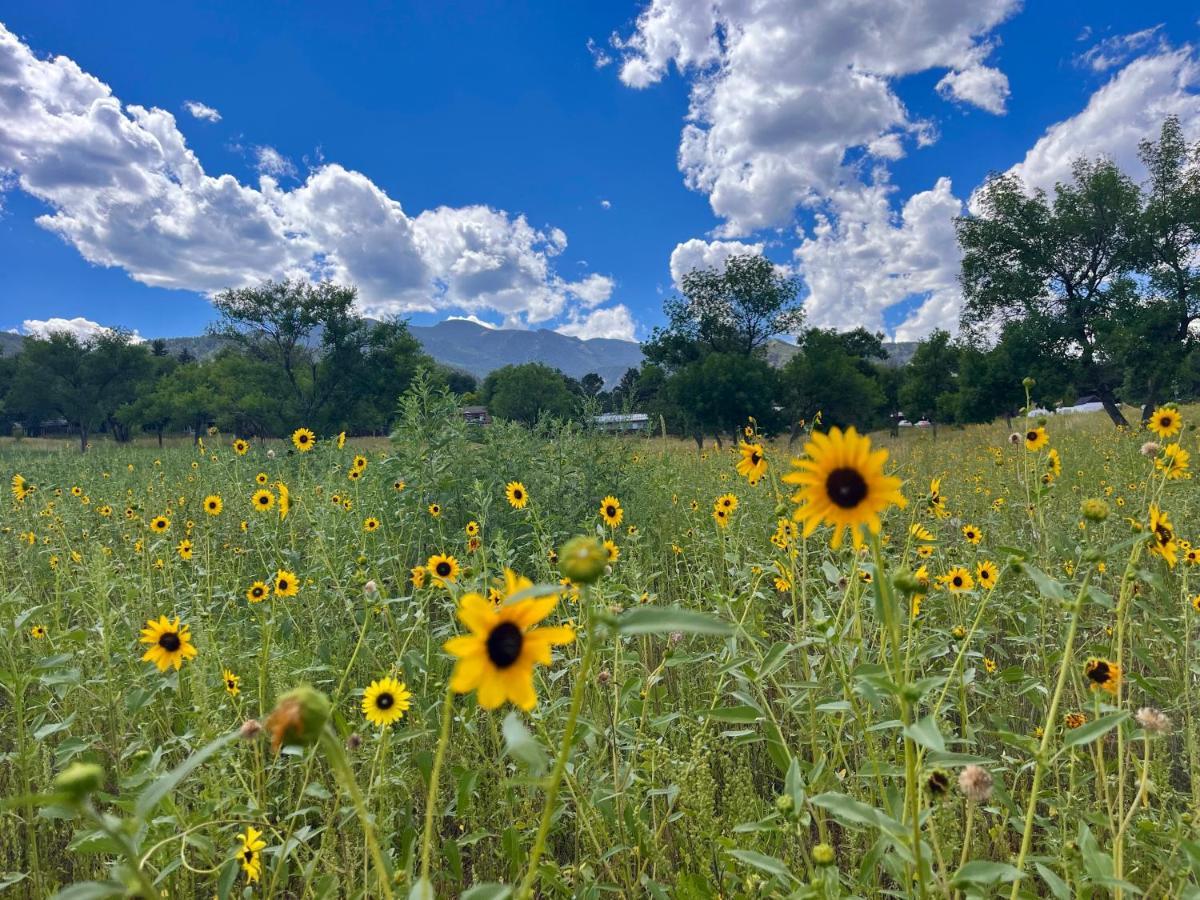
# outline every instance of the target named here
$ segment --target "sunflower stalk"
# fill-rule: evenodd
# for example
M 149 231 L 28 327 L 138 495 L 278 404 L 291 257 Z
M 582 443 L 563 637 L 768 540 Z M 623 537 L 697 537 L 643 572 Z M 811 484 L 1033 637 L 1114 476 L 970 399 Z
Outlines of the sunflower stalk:
M 562 740 L 547 787 L 545 804 L 535 841 L 530 853 L 527 871 L 514 896 L 519 900 L 527 900 L 533 896 L 533 889 L 538 877 L 538 864 L 545 847 L 556 806 L 559 791 L 572 745 L 575 730 L 595 653 L 594 617 L 591 608 L 591 585 L 585 583 L 581 589 L 581 607 L 587 615 L 584 651 L 578 675 L 572 691 L 571 702 Z
M 321 732 L 319 743 L 322 752 L 338 780 L 350 796 L 363 830 L 369 853 L 376 870 L 381 896 L 389 900 L 393 898 L 390 872 L 379 846 L 373 822 L 356 779 L 347 759 L 341 742 L 331 728 L 325 727 Z

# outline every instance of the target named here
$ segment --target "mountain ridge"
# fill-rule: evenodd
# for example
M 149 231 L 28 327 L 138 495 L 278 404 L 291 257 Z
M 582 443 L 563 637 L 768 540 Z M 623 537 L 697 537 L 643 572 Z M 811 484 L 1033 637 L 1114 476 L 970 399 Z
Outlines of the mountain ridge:
M 593 372 L 601 376 L 608 387 L 614 387 L 629 368 L 638 368 L 644 359 L 639 342 L 612 338 L 579 338 L 547 329 L 520 330 L 487 327 L 465 319 L 450 319 L 431 325 L 409 325 L 409 330 L 430 356 L 440 363 L 471 374 L 481 379 L 491 372 L 504 366 L 535 362 L 554 367 L 574 379 Z M 211 335 L 164 338 L 168 352 L 176 356 L 185 351 L 198 358 L 205 358 L 216 353 L 224 343 L 222 338 Z M 773 366 L 781 367 L 799 351 L 793 343 L 772 338 L 767 346 L 767 359 Z M 887 365 L 901 367 L 911 358 L 916 342 L 895 342 L 883 344 L 888 354 Z M 24 336 L 0 331 L 0 354 L 7 356 L 20 352 Z

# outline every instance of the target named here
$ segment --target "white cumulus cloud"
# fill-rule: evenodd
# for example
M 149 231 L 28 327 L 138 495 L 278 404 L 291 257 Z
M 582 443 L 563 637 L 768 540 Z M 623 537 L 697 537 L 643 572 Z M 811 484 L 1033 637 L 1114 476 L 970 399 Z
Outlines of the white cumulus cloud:
M 189 100 L 184 103 L 184 107 L 189 114 L 195 118 L 213 123 L 221 122 L 221 116 L 218 110 L 201 102 L 193 100 Z
M 894 90 L 894 82 L 903 76 L 942 68 L 952 73 L 942 92 L 992 112 L 1002 111 L 1008 88 L 1003 74 L 985 65 L 992 30 L 1017 10 L 1019 0 L 982 0 L 970 3 L 947 3 L 940 0 L 707 0 L 650 0 L 629 37 L 614 41 L 622 56 L 619 76 L 627 85 L 641 89 L 664 78 L 672 65 L 691 80 L 690 106 L 680 145 L 679 164 L 688 186 L 707 195 L 713 212 L 724 221 L 722 237 L 744 236 L 762 228 L 789 224 L 798 205 L 818 205 L 836 189 L 859 179 L 858 167 L 848 161 L 857 149 L 890 161 L 904 154 L 906 142 L 924 143 L 933 139 L 930 124 L 913 118 Z
M 670 262 L 670 270 L 673 281 L 677 287 L 681 286 L 683 277 L 690 272 L 697 269 L 721 269 L 728 258 L 740 255 L 757 255 L 763 252 L 765 244 L 718 240 L 710 241 L 694 238 L 677 245 L 671 253 Z
M 560 333 L 584 339 L 599 338 L 617 339 L 631 341 L 635 340 L 636 324 L 628 308 L 621 303 L 613 307 L 596 309 L 585 313 L 572 313 L 569 321 L 555 329 Z
M 121 268 L 144 285 L 209 293 L 276 277 L 334 278 L 359 285 L 362 310 L 371 314 L 451 310 L 498 313 L 509 327 L 523 327 L 557 319 L 578 325 L 578 313 L 608 299 L 612 281 L 596 275 L 569 282 L 557 274 L 552 263 L 567 245 L 566 234 L 554 227 L 534 227 L 522 216 L 484 206 L 443 207 L 412 214 L 365 175 L 319 158 L 298 186 L 282 187 L 280 178 L 296 174 L 292 162 L 265 144 L 254 149 L 261 175 L 258 185 L 246 185 L 230 174 L 209 175 L 186 142 L 170 112 L 119 101 L 107 85 L 66 57 L 41 57 L 0 24 L 0 172 L 18 188 L 45 203 L 51 211 L 36 220 L 96 265 Z
M 69 318 L 53 317 L 45 320 L 31 319 L 24 320 L 18 333 L 44 338 L 56 333 L 64 333 L 72 335 L 82 342 L 86 342 L 96 337 L 110 333 L 114 330 L 84 317 Z M 135 330 L 131 335 L 132 342 L 140 343 L 144 340 Z

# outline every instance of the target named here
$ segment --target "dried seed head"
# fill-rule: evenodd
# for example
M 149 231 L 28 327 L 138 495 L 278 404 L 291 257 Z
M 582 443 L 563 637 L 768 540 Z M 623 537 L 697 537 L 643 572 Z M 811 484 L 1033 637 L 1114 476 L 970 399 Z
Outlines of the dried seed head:
M 977 764 L 972 764 L 963 768 L 959 776 L 958 782 L 961 792 L 971 801 L 977 803 L 984 803 L 990 799 L 993 788 L 993 778 L 987 770 Z
M 1167 733 L 1171 730 L 1172 724 L 1170 718 L 1160 710 L 1152 707 L 1142 707 L 1136 712 L 1135 721 L 1148 733 L 1154 735 L 1162 735 Z

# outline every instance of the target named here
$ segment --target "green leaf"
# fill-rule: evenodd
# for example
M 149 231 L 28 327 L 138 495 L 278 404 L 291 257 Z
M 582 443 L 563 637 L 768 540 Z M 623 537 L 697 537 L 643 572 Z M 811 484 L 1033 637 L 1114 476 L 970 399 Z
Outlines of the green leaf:
M 549 767 L 548 757 L 540 744 L 523 723 L 517 713 L 511 711 L 504 720 L 502 730 L 505 741 L 505 751 L 534 776 L 539 776 L 545 773 Z
M 1055 873 L 1042 863 L 1035 863 L 1035 866 L 1042 879 L 1050 889 L 1053 895 L 1060 900 L 1070 900 L 1071 895 L 1069 887 L 1066 882 Z
M 732 625 L 707 614 L 675 607 L 638 606 L 630 609 L 617 618 L 617 629 L 624 634 L 655 634 L 677 632 L 692 634 L 727 635 L 732 633 Z
M 753 707 L 745 705 L 730 707 L 720 707 L 703 710 L 701 714 L 716 721 L 734 723 L 753 723 L 762 718 L 762 713 Z
M 846 795 L 833 792 L 827 792 L 810 798 L 812 803 L 829 811 L 842 822 L 875 827 L 880 824 L 880 812 L 875 808 L 854 799 Z
M 1089 744 L 1103 735 L 1130 717 L 1130 713 L 1125 711 L 1111 713 L 1073 729 L 1068 730 L 1064 742 L 1064 747 L 1071 747 Z
M 938 728 L 935 720 L 931 714 L 903 728 L 904 734 L 919 745 L 929 750 L 941 753 L 945 751 L 945 745 L 944 740 Z
M 139 795 L 135 809 L 138 818 L 146 819 L 158 804 L 186 777 L 209 758 L 238 737 L 238 732 L 234 731 L 216 739 L 190 756 L 173 770 L 155 780 Z
M 112 882 L 80 882 L 65 888 L 53 895 L 51 900 L 102 900 L 102 898 L 119 897 L 125 896 L 125 889 L 121 884 Z
M 460 900 L 504 900 L 511 895 L 512 888 L 507 885 L 496 883 L 485 883 L 471 887 L 460 895 Z
M 1021 871 L 1015 867 L 1007 863 L 982 860 L 973 860 L 963 865 L 954 875 L 952 881 L 955 885 L 970 884 L 979 884 L 992 885 L 1004 882 L 1012 882 L 1022 877 Z
M 1065 601 L 1068 596 L 1062 584 L 1039 569 L 1028 564 L 1023 564 L 1022 569 L 1034 582 L 1039 592 L 1045 597 L 1059 601 Z
M 728 851 L 731 856 L 752 867 L 787 881 L 797 881 L 795 877 L 782 861 L 774 857 L 747 850 L 734 849 Z

